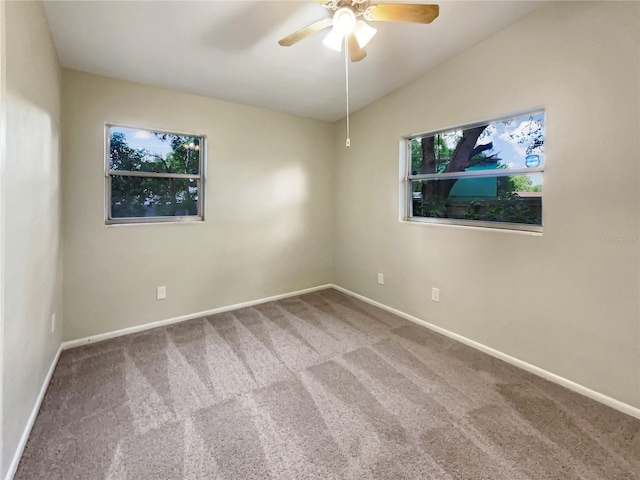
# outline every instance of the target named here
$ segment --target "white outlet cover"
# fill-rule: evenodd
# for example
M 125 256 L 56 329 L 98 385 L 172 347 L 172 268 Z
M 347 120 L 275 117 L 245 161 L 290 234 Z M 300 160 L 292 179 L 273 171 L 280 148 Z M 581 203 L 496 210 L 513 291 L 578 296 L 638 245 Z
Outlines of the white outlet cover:
M 53 333 L 55 332 L 56 324 L 56 314 L 54 313 L 51 318 L 51 333 Z
M 432 288 L 432 301 L 437 302 L 439 302 L 439 289 L 437 288 Z
M 159 286 L 161 287 L 157 287 L 157 292 L 156 296 L 157 300 L 161 300 L 166 298 L 167 293 L 166 292 L 166 286 Z
M 378 284 L 383 285 L 384 283 L 384 274 L 382 273 L 378 273 Z

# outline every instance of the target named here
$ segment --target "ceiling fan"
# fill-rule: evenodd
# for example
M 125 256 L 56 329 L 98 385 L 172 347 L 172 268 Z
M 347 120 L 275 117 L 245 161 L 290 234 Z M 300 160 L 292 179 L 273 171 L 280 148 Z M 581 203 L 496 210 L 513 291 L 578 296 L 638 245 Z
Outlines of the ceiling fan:
M 376 33 L 376 29 L 364 22 L 360 17 L 368 21 L 407 22 L 429 24 L 439 15 L 439 6 L 423 4 L 370 4 L 370 0 L 316 0 L 328 10 L 335 13 L 331 16 L 317 21 L 285 37 L 278 42 L 282 46 L 290 46 L 311 35 L 330 27 L 332 27 L 322 43 L 335 50 L 341 51 L 343 43 L 347 43 L 350 58 L 354 63 L 366 57 L 365 46 Z

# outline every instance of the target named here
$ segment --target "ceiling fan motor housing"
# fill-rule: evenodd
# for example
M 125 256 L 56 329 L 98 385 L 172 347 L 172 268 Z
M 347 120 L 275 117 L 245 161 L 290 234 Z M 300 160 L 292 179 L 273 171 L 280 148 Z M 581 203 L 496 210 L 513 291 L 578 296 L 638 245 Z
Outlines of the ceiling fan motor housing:
M 332 11 L 337 11 L 341 9 L 346 8 L 352 10 L 356 17 L 362 15 L 369 6 L 370 2 L 369 0 L 329 0 L 323 4 L 326 8 Z
M 353 45 L 349 47 L 352 52 L 352 61 L 362 60 L 366 55 L 364 47 L 375 33 L 376 29 L 367 24 L 364 20 L 374 22 L 406 22 L 426 24 L 431 23 L 439 14 L 439 6 L 435 4 L 403 4 L 393 3 L 389 4 L 379 3 L 371 4 L 369 0 L 317 0 L 328 10 L 333 11 L 334 15 L 319 20 L 281 39 L 278 43 L 282 46 L 290 46 L 311 35 L 333 26 L 322 43 L 340 52 L 343 39 L 348 39 Z

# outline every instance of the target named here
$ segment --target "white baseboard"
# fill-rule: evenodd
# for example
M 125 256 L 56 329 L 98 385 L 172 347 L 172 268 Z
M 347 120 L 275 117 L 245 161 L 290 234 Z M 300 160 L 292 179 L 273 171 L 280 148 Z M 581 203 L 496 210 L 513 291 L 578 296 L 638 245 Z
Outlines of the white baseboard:
M 98 342 L 122 336 L 181 322 L 201 317 L 239 309 L 273 301 L 329 288 L 334 285 L 329 284 L 318 286 L 296 291 L 264 298 L 216 308 L 209 310 L 148 323 L 78 339 L 64 342 L 61 345 L 63 350 Z
M 231 305 L 145 324 L 75 340 L 64 342 L 58 350 L 51 364 L 22 435 L 17 449 L 7 472 L 5 480 L 12 480 L 15 474 L 47 389 L 62 351 L 71 348 L 180 322 L 200 317 L 234 310 L 329 288 L 333 288 L 346 294 L 375 306 L 469 346 L 573 391 L 636 418 L 640 419 L 640 409 L 603 394 L 536 366 L 465 337 L 378 302 L 339 286 L 331 284 L 319 286 L 297 291 Z
M 458 334 L 398 310 L 334 284 L 327 284 L 320 286 L 245 302 L 163 320 L 74 340 L 63 342 L 61 347 L 63 350 L 122 336 L 209 315 L 230 311 L 259 304 L 325 289 L 332 288 L 399 316 L 483 352 L 529 372 L 622 412 L 636 418 L 640 419 L 640 408 L 632 406 L 529 363 Z
M 50 366 L 28 420 L 13 458 L 4 480 L 12 480 L 16 472 L 32 429 L 46 392 L 52 377 L 61 354 L 62 348 L 60 346 Z
M 392 313 L 398 316 L 425 327 L 499 359 L 566 388 L 636 418 L 640 419 L 640 409 L 620 401 L 548 371 L 470 339 L 445 329 L 398 310 L 336 285 L 331 285 L 331 287 L 353 297 Z

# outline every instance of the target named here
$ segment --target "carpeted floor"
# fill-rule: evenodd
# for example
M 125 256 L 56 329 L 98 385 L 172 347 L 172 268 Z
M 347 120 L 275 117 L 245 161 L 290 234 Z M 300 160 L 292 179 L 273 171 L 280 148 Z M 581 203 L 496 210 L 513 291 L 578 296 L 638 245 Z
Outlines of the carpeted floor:
M 509 479 L 640 479 L 640 422 L 458 343 L 333 290 L 314 293 L 182 323 L 63 352 L 19 467 L 16 479 L 107 479 L 111 480 L 172 479 Z

